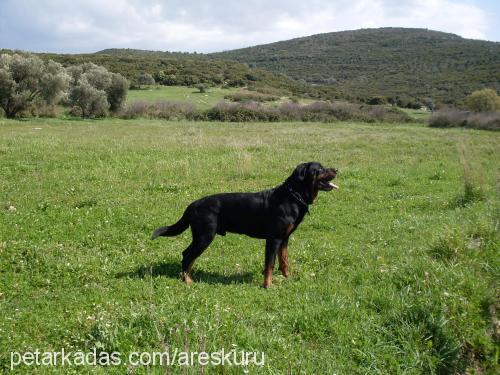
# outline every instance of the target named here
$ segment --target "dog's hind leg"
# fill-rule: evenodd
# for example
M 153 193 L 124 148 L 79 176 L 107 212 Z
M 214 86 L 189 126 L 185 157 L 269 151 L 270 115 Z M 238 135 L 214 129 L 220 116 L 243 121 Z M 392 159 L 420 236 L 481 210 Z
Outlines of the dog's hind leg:
M 193 239 L 190 245 L 183 251 L 182 268 L 182 280 L 188 284 L 191 284 L 193 280 L 191 274 L 194 261 L 203 253 L 213 240 L 216 234 L 216 226 L 210 222 L 208 223 L 192 223 L 191 227 Z

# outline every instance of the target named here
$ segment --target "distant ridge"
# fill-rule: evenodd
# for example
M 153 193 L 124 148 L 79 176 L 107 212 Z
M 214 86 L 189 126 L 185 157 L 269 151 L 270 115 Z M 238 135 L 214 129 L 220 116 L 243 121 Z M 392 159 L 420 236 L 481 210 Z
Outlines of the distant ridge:
M 401 28 L 378 28 L 320 34 L 262 45 L 211 54 L 210 57 L 235 60 L 311 83 L 333 85 L 346 95 L 364 97 L 376 95 L 395 96 L 407 96 L 420 98 L 429 97 L 442 102 L 452 102 L 459 101 L 473 90 L 485 87 L 500 89 L 500 43 L 467 39 L 453 34 L 423 29 Z

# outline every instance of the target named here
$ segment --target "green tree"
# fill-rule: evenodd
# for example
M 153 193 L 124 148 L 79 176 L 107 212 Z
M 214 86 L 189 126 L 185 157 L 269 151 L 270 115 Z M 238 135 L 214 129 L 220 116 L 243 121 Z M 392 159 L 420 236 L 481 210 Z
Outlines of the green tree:
M 69 85 L 70 78 L 61 64 L 51 61 L 44 63 L 39 57 L 28 55 L 29 56 L 1 54 L 0 57 L 0 105 L 8 118 L 13 118 L 21 112 L 36 104 L 47 104 L 52 105 L 57 103 Z
M 468 109 L 475 112 L 488 112 L 493 111 L 500 110 L 500 98 L 495 90 L 491 89 L 483 89 L 472 92 L 466 99 L 465 102 Z
M 128 91 L 129 85 L 128 81 L 120 74 L 112 73 L 111 82 L 110 86 L 106 90 L 108 102 L 109 102 L 111 111 L 115 112 L 121 108 L 126 100 L 126 96 Z
M 78 113 L 83 117 L 101 117 L 106 115 L 108 110 L 115 111 L 121 108 L 126 98 L 128 90 L 128 82 L 124 77 L 119 74 L 109 72 L 106 68 L 90 63 L 86 63 L 77 66 L 73 66 L 67 69 L 72 78 L 69 99 L 73 107 L 79 108 Z
M 72 87 L 70 94 L 70 99 L 73 106 L 79 108 L 79 112 L 83 118 L 90 117 L 102 117 L 106 115 L 110 106 L 106 94 L 105 90 L 100 90 L 94 87 L 88 82 L 83 80 L 77 85 Z
M 209 86 L 203 83 L 198 83 L 200 84 L 196 84 L 195 87 L 196 88 L 199 90 L 199 93 L 205 93 L 207 91 L 208 87 Z

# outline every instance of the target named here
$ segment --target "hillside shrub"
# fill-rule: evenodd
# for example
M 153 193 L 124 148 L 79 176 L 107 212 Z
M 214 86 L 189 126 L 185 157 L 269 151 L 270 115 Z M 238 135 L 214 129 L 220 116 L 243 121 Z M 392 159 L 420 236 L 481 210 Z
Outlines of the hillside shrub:
M 395 111 L 381 106 L 377 107 L 364 107 L 356 104 L 341 102 L 314 102 L 310 104 L 304 105 L 291 102 L 284 103 L 277 107 L 270 107 L 257 102 L 237 103 L 226 103 L 222 102 L 205 112 L 206 120 L 222 121 L 303 121 L 310 122 L 315 121 L 328 122 L 354 120 L 363 121 L 371 121 L 408 122 L 412 119 L 402 111 Z
M 127 103 L 120 113 L 120 117 L 127 119 L 138 118 L 145 118 L 149 117 L 149 108 L 151 104 L 147 102 L 143 101 L 136 101 Z
M 500 98 L 495 90 L 491 89 L 483 89 L 472 92 L 466 99 L 465 102 L 467 108 L 472 111 L 477 112 L 487 112 L 500 110 Z
M 278 100 L 279 96 L 250 91 L 237 91 L 237 92 L 225 95 L 225 98 L 234 102 L 251 102 L 249 101 L 258 102 L 266 102 Z
M 136 118 L 155 118 L 171 120 L 184 119 L 229 122 L 267 122 L 290 121 L 316 122 L 357 121 L 374 122 L 378 121 L 393 122 L 409 122 L 413 120 L 406 114 L 395 108 L 387 108 L 383 106 L 365 106 L 343 102 L 314 102 L 306 105 L 290 102 L 285 102 L 278 106 L 265 105 L 259 102 L 220 102 L 208 110 L 197 109 L 193 103 L 170 101 L 162 101 L 154 103 L 143 101 L 135 101 L 127 104 L 118 114 L 119 117 L 127 119 Z M 84 110 L 79 106 L 79 111 L 72 110 L 72 113 L 80 113 Z
M 255 122 L 259 121 L 270 122 L 276 122 L 282 120 L 278 109 L 265 106 L 259 103 L 254 102 L 242 103 L 229 103 L 221 102 L 204 113 L 207 120 L 216 121 L 239 122 Z
M 383 105 L 388 103 L 387 98 L 383 96 L 375 96 L 368 99 L 367 104 L 372 105 Z
M 197 109 L 193 103 L 180 102 L 172 101 L 161 101 L 153 104 L 150 108 L 151 118 L 172 119 L 194 119 L 197 114 Z
M 487 130 L 500 130 L 500 112 L 487 112 L 477 113 L 459 110 L 451 108 L 453 109 L 444 109 L 434 113 L 429 120 L 429 126 L 432 127 L 446 128 L 451 127 L 460 127 Z
M 151 74 L 143 72 L 140 72 L 136 77 L 136 81 L 139 88 L 142 86 L 147 85 L 153 85 L 155 84 L 155 80 Z

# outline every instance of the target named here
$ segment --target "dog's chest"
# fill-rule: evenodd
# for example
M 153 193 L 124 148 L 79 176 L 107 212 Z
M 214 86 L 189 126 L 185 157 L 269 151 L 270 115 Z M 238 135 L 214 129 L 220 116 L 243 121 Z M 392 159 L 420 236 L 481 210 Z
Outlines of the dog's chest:
M 300 213 L 299 214 L 296 218 L 291 220 L 291 221 L 286 227 L 286 235 L 288 236 L 295 231 L 302 221 L 304 217 L 304 214 Z

